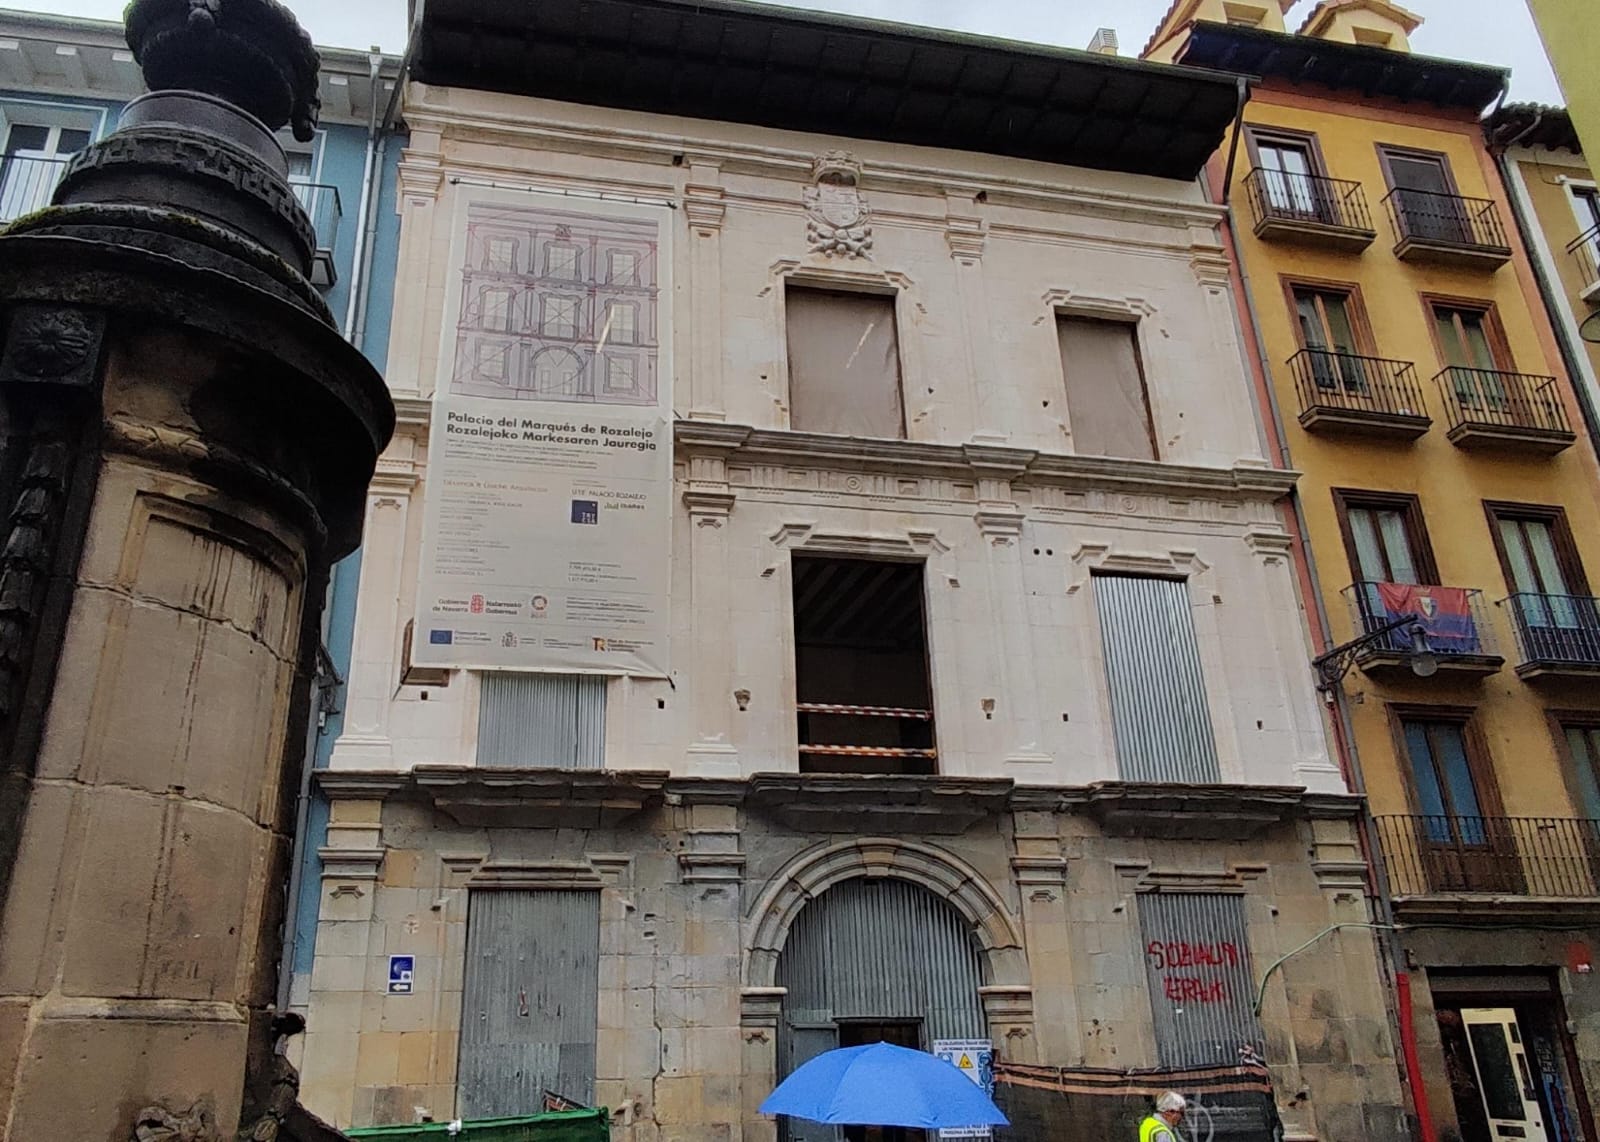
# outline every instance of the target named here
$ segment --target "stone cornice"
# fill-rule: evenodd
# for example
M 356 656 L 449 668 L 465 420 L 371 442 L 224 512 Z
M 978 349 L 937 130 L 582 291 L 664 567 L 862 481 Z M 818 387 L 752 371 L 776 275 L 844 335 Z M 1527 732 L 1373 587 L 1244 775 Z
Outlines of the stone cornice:
M 615 125 L 593 126 L 540 117 L 525 105 L 510 113 L 463 109 L 432 100 L 427 87 L 413 83 L 406 104 L 406 120 L 413 131 L 430 130 L 454 138 L 479 138 L 505 146 L 518 139 L 526 149 L 590 153 L 667 165 L 680 155 L 686 162 L 716 165 L 722 172 L 773 176 L 801 183 L 808 182 L 816 153 L 766 145 L 738 145 L 726 140 L 619 128 Z M 1225 214 L 1223 207 L 1111 190 L 1096 190 L 1072 184 L 927 165 L 875 161 L 863 159 L 862 188 L 869 191 L 893 191 L 943 197 L 951 185 L 977 185 L 987 190 L 992 204 L 999 194 L 1006 205 L 1182 228 L 1219 225 Z M 938 212 L 941 229 L 945 213 Z
M 1044 812 L 1092 817 L 1113 832 L 1198 838 L 1248 836 L 1289 821 L 1310 819 L 1351 820 L 1361 815 L 1362 797 L 1352 794 L 1311 792 L 1300 786 L 1225 784 L 1191 785 L 1110 781 L 1079 785 L 1020 785 L 1005 777 L 816 775 L 791 772 L 756 773 L 745 779 L 669 776 L 661 771 L 478 768 L 469 766 L 422 766 L 411 772 L 316 770 L 315 781 L 332 800 L 430 799 L 451 817 L 465 807 L 475 823 L 530 827 L 567 827 L 587 813 L 628 814 L 657 805 L 736 805 L 821 832 L 862 830 L 860 813 L 894 817 L 906 828 L 948 835 L 1001 812 Z
M 868 439 L 756 428 L 734 424 L 678 420 L 674 437 L 684 448 L 715 448 L 726 452 L 729 463 L 758 462 L 784 467 L 823 467 L 894 474 L 918 474 L 970 480 L 1002 473 L 1016 486 L 1048 486 L 1074 491 L 1119 491 L 1226 500 L 1278 500 L 1291 493 L 1300 472 L 1248 464 L 1224 468 L 1053 453 L 988 444 L 938 444 L 905 440 Z

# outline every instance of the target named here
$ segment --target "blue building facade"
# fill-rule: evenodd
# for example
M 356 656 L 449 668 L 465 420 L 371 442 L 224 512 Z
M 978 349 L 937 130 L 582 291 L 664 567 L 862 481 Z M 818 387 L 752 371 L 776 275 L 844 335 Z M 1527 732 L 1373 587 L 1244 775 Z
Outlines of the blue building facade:
M 405 136 L 392 117 L 400 59 L 366 51 L 322 48 L 322 122 L 312 142 L 301 143 L 282 132 L 293 186 L 317 231 L 317 251 L 313 275 L 343 332 L 381 371 L 385 365 L 398 243 L 397 170 Z M 120 23 L 23 12 L 0 12 L 0 225 L 47 206 L 72 154 L 115 129 L 125 104 L 145 91 Z M 334 569 L 323 619 L 322 666 L 305 750 L 311 767 L 325 767 L 341 727 L 342 683 L 348 675 L 361 554 L 358 550 Z M 328 806 L 312 781 L 302 781 L 295 876 L 289 892 L 284 948 L 288 969 L 281 978 L 280 1003 L 294 1003 L 308 982 L 317 920 L 318 850 L 327 832 Z

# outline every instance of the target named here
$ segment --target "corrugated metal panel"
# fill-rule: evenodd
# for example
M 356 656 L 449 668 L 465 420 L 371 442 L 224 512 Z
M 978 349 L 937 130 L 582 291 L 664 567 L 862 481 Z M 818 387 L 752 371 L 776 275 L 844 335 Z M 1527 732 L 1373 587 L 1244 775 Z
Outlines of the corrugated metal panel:
M 937 1039 L 987 1037 L 987 1025 L 978 991 L 982 978 L 982 957 L 967 923 L 949 904 L 917 885 L 905 881 L 853 879 L 833 887 L 807 905 L 797 917 L 778 961 L 776 983 L 788 989 L 784 1000 L 785 1028 L 780 1040 L 779 1071 L 785 1075 L 812 1056 L 838 1045 L 837 1022 L 846 1020 L 921 1021 L 924 1048 Z M 784 1137 L 790 1142 L 829 1142 L 839 1136 L 834 1127 L 784 1119 Z
M 1121 777 L 1130 781 L 1205 783 L 1221 780 L 1187 586 L 1184 581 L 1115 575 L 1096 575 L 1093 589 L 1100 621 L 1113 718 L 1113 730 Z
M 464 990 L 458 1068 L 459 1115 L 471 1119 L 539 1113 L 544 1091 L 550 1090 L 587 1105 L 592 1101 L 595 1072 L 598 1005 L 599 892 L 589 890 L 495 890 L 470 893 Z
M 526 767 L 603 768 L 604 738 L 607 679 L 602 676 L 495 672 L 482 675 L 477 762 L 482 766 Z
M 904 881 L 855 879 L 836 886 L 813 901 L 798 916 L 778 963 L 778 983 L 788 989 L 784 1007 L 789 1021 L 800 1025 L 850 1019 L 922 1020 L 925 1040 L 982 1037 L 987 1029 L 978 991 L 981 980 L 981 956 L 964 919 L 947 903 L 921 887 Z
M 1220 894 L 1144 894 L 1137 898 L 1159 1061 L 1165 1068 L 1238 1063 L 1240 1046 L 1249 1045 L 1258 1053 L 1264 1050 L 1260 1025 L 1254 1014 L 1254 977 L 1250 961 L 1243 898 Z

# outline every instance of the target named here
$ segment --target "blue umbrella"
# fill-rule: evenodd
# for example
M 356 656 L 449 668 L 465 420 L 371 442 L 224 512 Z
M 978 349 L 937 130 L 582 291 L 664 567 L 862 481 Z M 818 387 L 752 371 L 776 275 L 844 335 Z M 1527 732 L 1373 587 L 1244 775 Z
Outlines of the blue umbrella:
M 895 1126 L 930 1129 L 1010 1125 L 982 1088 L 951 1064 L 931 1054 L 882 1043 L 828 1051 L 808 1061 L 787 1077 L 759 1108 L 762 1113 L 788 1115 L 826 1124 Z

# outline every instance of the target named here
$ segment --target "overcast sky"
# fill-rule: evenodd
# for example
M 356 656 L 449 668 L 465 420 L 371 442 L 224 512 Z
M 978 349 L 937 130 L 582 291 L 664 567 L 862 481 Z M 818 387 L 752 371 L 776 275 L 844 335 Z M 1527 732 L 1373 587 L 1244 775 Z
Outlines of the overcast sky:
M 822 9 L 1071 47 L 1085 47 L 1096 29 L 1105 25 L 1118 31 L 1123 55 L 1136 56 L 1170 0 L 777 0 L 792 7 Z M 1563 103 L 1524 0 L 1405 0 L 1406 7 L 1427 19 L 1412 41 L 1417 52 L 1456 59 L 1513 68 L 1512 100 Z M 400 52 L 405 38 L 405 0 L 287 0 L 318 44 L 362 49 L 375 42 L 386 51 Z M 119 17 L 125 0 L 0 0 L 0 5 L 111 19 Z M 1292 29 L 1314 5 L 1315 0 L 1301 0 L 1289 15 Z

